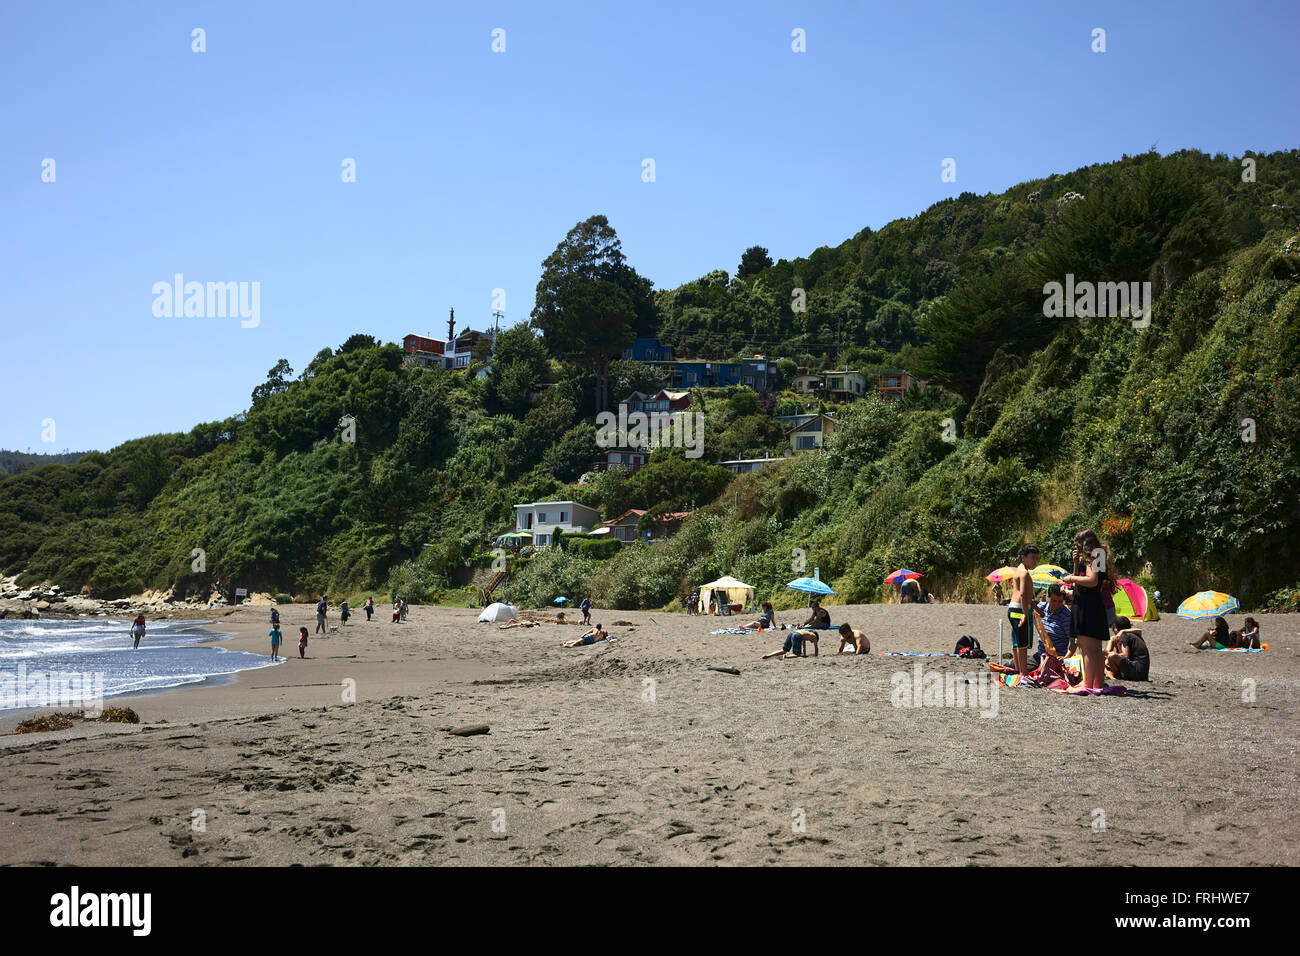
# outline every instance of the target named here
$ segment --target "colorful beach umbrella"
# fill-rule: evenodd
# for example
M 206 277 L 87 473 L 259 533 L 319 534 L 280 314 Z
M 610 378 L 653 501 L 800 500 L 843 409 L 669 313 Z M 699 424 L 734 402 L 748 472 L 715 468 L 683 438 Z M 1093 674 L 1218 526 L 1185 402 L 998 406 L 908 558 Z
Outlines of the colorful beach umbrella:
M 922 573 L 906 569 L 898 569 L 886 576 L 884 583 L 898 584 L 905 580 L 914 580 L 923 577 Z
M 986 580 L 996 583 L 1009 579 L 1014 576 L 1016 572 L 1016 568 L 1009 566 L 1004 566 L 986 575 Z
M 1031 572 L 1032 581 L 1036 586 L 1046 587 L 1058 582 L 1070 572 L 1059 566 L 1049 564 L 1036 566 Z
M 1207 590 L 1199 592 L 1182 602 L 1177 611 L 1177 616 L 1189 619 L 1196 619 L 1221 616 L 1239 608 L 1239 602 L 1234 596 L 1221 592 Z
M 1121 578 L 1116 581 L 1117 589 L 1113 596 L 1114 609 L 1118 615 L 1127 617 L 1132 621 L 1151 621 L 1158 620 L 1159 616 L 1152 601 L 1150 601 L 1144 589 L 1134 581 L 1126 578 Z

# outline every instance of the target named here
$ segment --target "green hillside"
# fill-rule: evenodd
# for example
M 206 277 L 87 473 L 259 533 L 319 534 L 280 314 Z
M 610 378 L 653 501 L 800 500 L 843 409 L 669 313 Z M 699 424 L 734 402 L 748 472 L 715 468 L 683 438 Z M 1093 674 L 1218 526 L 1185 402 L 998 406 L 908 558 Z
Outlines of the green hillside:
M 532 604 L 587 588 L 602 606 L 659 607 L 680 599 L 690 585 L 730 572 L 793 604 L 782 583 L 816 565 L 845 602 L 882 599 L 881 577 L 900 564 L 924 571 L 935 594 L 981 601 L 988 594 L 982 578 L 1028 537 L 1061 564 L 1075 530 L 1093 525 L 1112 548 L 1119 570 L 1180 598 L 1203 586 L 1233 591 L 1249 608 L 1294 605 L 1300 584 L 1300 152 L 1256 156 L 1256 181 L 1242 182 L 1241 159 L 1192 153 L 1130 157 L 980 197 L 967 194 L 790 263 L 747 254 L 743 278 L 716 271 L 677 289 L 655 292 L 621 257 L 614 234 L 599 216 L 575 227 L 544 265 L 532 330 L 519 325 L 500 336 L 488 376 L 404 367 L 401 349 L 361 334 L 319 354 L 297 378 L 283 361 L 255 391 L 247 412 L 179 434 L 149 436 L 68 464 L 45 464 L 0 479 L 0 569 L 109 597 L 169 586 L 195 595 L 238 587 L 300 595 L 400 589 L 417 601 L 449 596 L 490 559 L 483 544 L 513 520 L 512 504 L 556 497 L 584 500 L 612 518 L 628 508 L 694 512 L 677 536 L 653 546 L 625 546 L 612 557 L 581 539 L 525 561 L 505 592 Z M 613 471 L 574 485 L 595 459 L 596 398 L 663 384 L 652 368 L 609 360 L 634 334 L 656 334 L 682 356 L 783 355 L 786 380 L 797 366 L 905 367 L 933 386 L 889 405 L 872 397 L 834 409 L 840 428 L 825 448 L 738 478 L 708 462 L 782 452 L 785 433 L 745 387 L 696 393 L 707 420 L 703 458 L 663 448 L 631 479 Z M 1151 282 L 1155 301 L 1146 329 L 1125 318 L 1046 318 L 1043 285 L 1070 276 L 1094 282 Z M 781 394 L 777 411 L 803 406 L 791 392 Z M 795 289 L 805 290 L 807 311 L 792 310 Z

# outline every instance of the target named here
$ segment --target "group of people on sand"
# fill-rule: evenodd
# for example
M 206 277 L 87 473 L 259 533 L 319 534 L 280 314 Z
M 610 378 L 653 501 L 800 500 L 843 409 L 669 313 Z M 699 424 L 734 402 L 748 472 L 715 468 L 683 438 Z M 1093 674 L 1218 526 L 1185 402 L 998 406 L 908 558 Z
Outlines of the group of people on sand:
M 1218 649 L 1261 649 L 1260 626 L 1254 617 L 1247 616 L 1241 630 L 1229 630 L 1229 624 L 1223 616 L 1214 617 L 1214 624 L 1197 640 L 1188 643 L 1198 650 L 1207 647 Z
M 274 663 L 280 659 L 280 647 L 283 642 L 283 636 L 280 626 L 280 617 L 278 609 L 273 607 L 270 613 L 271 628 L 269 633 L 271 644 L 271 656 Z M 299 626 L 299 646 L 300 659 L 305 659 L 305 654 L 308 644 L 308 630 L 306 626 Z M 324 613 L 321 609 L 321 605 L 327 600 L 323 597 L 317 606 L 318 626 L 317 630 L 320 631 Z
M 1033 544 L 1024 544 L 1018 551 L 1019 563 L 1012 578 L 1007 614 L 1011 626 L 1013 659 L 1016 672 L 1025 677 L 1041 669 L 1044 655 L 1062 659 L 1078 652 L 1082 660 L 1082 686 L 1090 691 L 1103 688 L 1105 676 L 1125 680 L 1148 680 L 1150 656 L 1140 629 L 1134 628 L 1128 618 L 1116 615 L 1112 596 L 1116 588 L 1110 569 L 1110 551 L 1092 529 L 1083 529 L 1074 536 L 1072 554 L 1073 572 L 1049 587 L 1045 601 L 1036 602 L 1032 572 L 1038 563 L 1039 549 Z M 1037 652 L 1031 662 L 1030 653 L 1036 628 L 1047 636 L 1049 644 L 1039 638 Z M 1066 588 L 1070 588 L 1070 599 L 1066 607 Z
M 837 653 L 869 654 L 871 647 L 869 639 L 865 633 L 854 629 L 846 622 L 839 625 L 838 629 L 833 628 L 830 612 L 814 599 L 809 605 L 807 618 L 801 625 L 790 629 L 780 650 L 763 655 L 762 660 L 777 657 L 787 659 L 807 656 L 808 645 L 812 646 L 814 656 L 819 656 L 819 641 L 823 632 L 837 630 L 840 639 Z M 762 613 L 757 620 L 740 626 L 747 630 L 767 631 L 778 627 L 771 602 L 762 602 Z
M 500 629 L 526 628 L 542 627 L 549 623 L 560 625 L 577 624 L 578 622 L 568 620 L 565 611 L 559 611 L 553 621 L 547 622 L 529 619 L 514 619 L 500 625 Z M 564 642 L 562 646 L 566 648 L 591 645 L 609 639 L 609 633 L 598 623 L 577 638 Z M 578 606 L 582 616 L 581 626 L 591 624 L 591 595 L 586 594 Z

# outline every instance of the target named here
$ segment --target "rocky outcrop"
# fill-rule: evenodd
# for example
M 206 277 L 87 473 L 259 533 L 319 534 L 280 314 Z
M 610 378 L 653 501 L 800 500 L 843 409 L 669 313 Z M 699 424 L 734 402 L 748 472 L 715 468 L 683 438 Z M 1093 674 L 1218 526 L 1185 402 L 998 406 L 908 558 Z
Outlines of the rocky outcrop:
M 172 615 L 187 616 L 201 611 L 221 609 L 233 606 L 220 592 L 213 591 L 206 601 L 177 599 L 171 591 L 148 591 L 130 598 L 98 599 L 84 594 L 71 596 L 56 585 L 46 582 L 21 589 L 17 584 L 18 574 L 0 579 L 0 618 L 67 618 L 88 616 L 109 617 L 129 617 L 141 612 L 150 618 L 165 618 Z M 271 594 L 259 593 L 238 600 L 241 606 L 249 604 L 269 607 L 276 603 Z

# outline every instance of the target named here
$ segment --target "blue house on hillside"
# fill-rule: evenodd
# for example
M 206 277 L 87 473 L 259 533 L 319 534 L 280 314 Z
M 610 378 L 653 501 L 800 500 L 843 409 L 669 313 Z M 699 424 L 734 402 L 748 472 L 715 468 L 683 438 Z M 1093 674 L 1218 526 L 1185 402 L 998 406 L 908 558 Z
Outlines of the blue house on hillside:
M 622 361 L 634 361 L 646 363 L 664 363 L 673 361 L 673 346 L 660 345 L 658 338 L 637 338 L 631 347 L 622 352 Z

